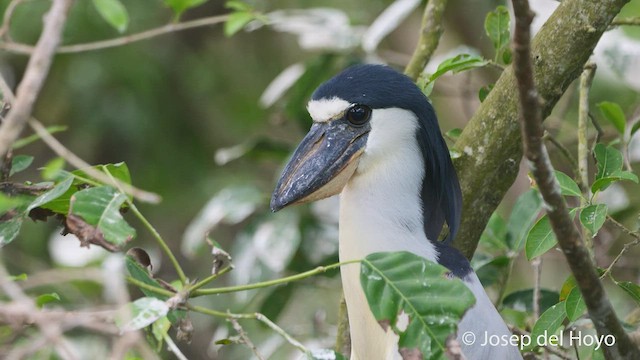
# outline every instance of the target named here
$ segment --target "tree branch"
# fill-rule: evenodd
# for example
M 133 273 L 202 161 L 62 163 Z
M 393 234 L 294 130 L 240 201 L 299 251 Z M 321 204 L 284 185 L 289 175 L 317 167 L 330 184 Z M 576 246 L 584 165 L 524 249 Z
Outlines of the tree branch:
M 468 257 L 472 257 L 481 233 L 491 215 L 515 180 L 522 155 L 519 127 L 517 121 L 517 91 L 512 67 L 507 67 L 488 96 L 466 126 L 454 147 L 463 150 L 460 157 L 454 160 L 460 181 L 464 199 L 461 228 L 453 244 Z M 544 116 L 548 115 L 566 89 L 580 74 L 593 49 L 616 15 L 629 0 L 563 0 L 533 40 L 532 47 L 534 74 L 539 94 L 544 101 L 541 109 Z
M 519 113 L 524 149 L 531 170 L 544 200 L 551 225 L 583 296 L 589 314 L 598 334 L 602 336 L 612 334 L 616 340 L 614 345 L 602 347 L 606 359 L 640 359 L 640 350 L 633 345 L 617 318 L 605 293 L 588 251 L 570 215 L 556 179 L 543 140 L 542 116 L 539 99 L 534 80 L 530 48 L 530 26 L 533 16 L 527 0 L 513 0 L 515 19 L 515 29 L 513 42 L 514 58 L 513 67 L 518 86 L 519 102 Z
M 172 23 L 156 28 L 112 39 L 71 45 L 61 46 L 57 49 L 57 53 L 75 53 L 92 51 L 121 46 L 170 33 L 222 23 L 228 19 L 228 15 L 219 15 L 178 23 Z M 12 42 L 0 42 L 0 49 L 11 52 L 21 54 L 32 54 L 36 49 L 30 45 Z
M 24 127 L 31 114 L 34 104 L 47 76 L 56 49 L 60 43 L 62 31 L 73 0 L 54 0 L 49 12 L 45 15 L 43 30 L 25 70 L 24 76 L 17 89 L 16 101 L 8 115 L 0 126 L 0 155 L 5 155 Z
M 420 35 L 417 46 L 408 65 L 405 69 L 405 74 L 416 81 L 424 69 L 438 45 L 441 36 L 443 32 L 443 24 L 442 26 L 444 11 L 448 0 L 430 0 L 427 4 L 423 15 Z

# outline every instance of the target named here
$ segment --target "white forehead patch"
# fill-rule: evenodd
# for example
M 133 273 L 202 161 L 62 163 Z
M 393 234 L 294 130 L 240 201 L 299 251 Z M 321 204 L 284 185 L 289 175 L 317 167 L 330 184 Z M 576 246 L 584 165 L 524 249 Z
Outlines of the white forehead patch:
M 330 99 L 311 100 L 307 105 L 307 109 L 314 122 L 325 122 L 332 119 L 343 112 L 352 104 L 338 97 L 334 97 Z

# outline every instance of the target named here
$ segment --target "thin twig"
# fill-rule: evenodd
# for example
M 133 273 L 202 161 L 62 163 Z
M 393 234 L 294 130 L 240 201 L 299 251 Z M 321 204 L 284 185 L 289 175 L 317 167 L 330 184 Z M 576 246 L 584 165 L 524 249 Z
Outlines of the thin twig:
M 541 286 L 541 282 L 542 256 L 537 257 L 530 262 L 534 269 L 534 278 L 533 301 L 533 315 L 534 319 L 538 319 L 540 315 L 540 308 Z
M 133 213 L 143 224 L 152 235 L 165 254 L 169 259 L 173 266 L 182 284 L 186 284 L 188 280 L 180 264 L 171 250 L 160 234 L 158 232 L 153 226 L 144 216 L 131 201 L 127 200 L 128 205 Z
M 286 277 L 251 284 L 205 289 L 200 289 L 192 292 L 191 297 L 195 297 L 205 295 L 209 295 L 234 292 L 243 291 L 279 285 L 307 278 L 339 267 L 344 265 L 361 262 L 358 260 L 348 260 L 350 261 L 340 262 L 325 266 L 320 266 L 314 269 L 301 273 Z
M 592 124 L 596 130 L 597 133 L 591 149 L 592 154 L 594 149 L 597 143 L 600 143 L 601 139 L 605 136 L 605 133 L 603 129 L 591 112 L 588 113 L 590 121 L 591 119 Z
M 247 345 L 256 357 L 260 360 L 264 360 L 264 357 L 260 354 L 255 346 L 239 323 L 238 320 L 232 317 L 229 317 L 228 320 L 236 331 L 240 337 L 240 338 L 245 345 Z
M 627 17 L 623 18 L 616 18 L 612 21 L 611 25 L 614 26 L 627 25 L 640 26 L 640 17 Z
M 123 192 L 134 197 L 143 202 L 156 204 L 161 201 L 161 197 L 157 194 L 140 189 L 116 179 L 111 179 L 102 172 L 95 169 L 79 157 L 69 150 L 52 135 L 47 130 L 38 120 L 32 117 L 29 121 L 29 125 L 54 152 L 75 167 L 80 169 L 88 175 L 106 184 L 113 184 L 122 189 Z
M 640 233 L 636 232 L 630 230 L 622 224 L 609 215 L 608 214 L 606 220 L 610 223 L 617 227 L 625 233 L 630 236 L 634 238 L 633 240 L 625 244 L 624 244 L 623 248 L 616 256 L 600 277 L 601 279 L 610 274 L 612 270 L 615 265 L 629 249 L 640 244 Z
M 92 51 L 121 46 L 155 37 L 162 35 L 180 31 L 222 23 L 228 19 L 228 15 L 219 15 L 178 23 L 172 23 L 156 28 L 129 35 L 107 40 L 86 43 L 62 46 L 57 49 L 57 53 L 75 53 Z M 34 52 L 34 48 L 30 45 L 11 42 L 0 42 L 0 49 L 11 52 L 21 54 L 30 54 Z
M 590 189 L 586 186 L 589 182 L 588 175 L 588 168 L 589 152 L 587 126 L 589 114 L 589 93 L 595 72 L 597 66 L 593 63 L 588 63 L 585 66 L 580 79 L 579 104 L 578 127 L 578 163 L 579 173 L 578 175 L 583 185 L 581 188 L 583 194 L 583 198 L 581 200 L 581 206 L 585 205 L 585 199 L 590 199 Z
M 30 117 L 33 107 L 49 71 L 55 51 L 59 44 L 68 12 L 73 2 L 72 0 L 54 0 L 49 12 L 44 16 L 44 26 L 41 34 L 27 65 L 23 78 L 17 89 L 16 100 L 12 105 L 12 109 L 0 126 L 0 155 L 5 154 L 20 134 Z
M 5 38 L 11 41 L 10 30 L 9 32 L 10 27 L 11 19 L 17 6 L 25 0 L 12 0 L 7 7 L 4 14 L 2 26 L 0 28 L 0 38 Z
M 531 39 L 530 32 L 530 25 L 534 15 L 530 9 L 527 0 L 513 0 L 513 5 L 516 25 L 513 40 L 514 60 L 513 65 L 519 93 L 519 119 L 521 126 L 523 146 L 533 174 L 545 203 L 551 225 L 583 296 L 590 316 L 599 336 L 612 335 L 616 338 L 616 344 L 602 348 L 607 359 L 640 359 L 640 350 L 632 343 L 619 321 L 605 293 L 589 254 L 568 211 L 553 172 L 546 148 L 542 139 L 543 134 L 541 106 L 534 80 L 530 48 Z
M 263 323 L 280 335 L 289 343 L 301 351 L 306 354 L 310 354 L 309 350 L 305 346 L 295 339 L 284 330 L 274 323 L 264 315 L 260 313 L 247 313 L 239 314 L 219 311 L 198 306 L 187 304 L 189 310 L 212 316 L 230 319 L 255 319 Z
M 580 176 L 580 172 L 578 163 L 571 153 L 566 147 L 547 131 L 544 132 L 543 139 L 547 140 L 553 144 L 568 161 L 572 168 L 573 177 L 577 184 L 581 190 L 587 186 L 582 180 Z
M 167 345 L 169 350 L 180 360 L 188 360 L 188 358 L 183 354 L 175 343 L 170 336 L 166 333 L 165 333 L 163 337 L 164 340 Z
M 430 0 L 427 4 L 423 15 L 420 35 L 417 46 L 405 70 L 405 74 L 416 81 L 426 66 L 438 45 L 443 31 L 443 23 L 444 11 L 448 0 Z

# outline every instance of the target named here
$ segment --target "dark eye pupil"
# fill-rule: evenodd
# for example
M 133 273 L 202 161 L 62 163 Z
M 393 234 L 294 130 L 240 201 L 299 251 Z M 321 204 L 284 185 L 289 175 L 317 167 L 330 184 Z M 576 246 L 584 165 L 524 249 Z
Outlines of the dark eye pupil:
M 351 124 L 356 125 L 362 125 L 368 121 L 370 117 L 371 113 L 371 109 L 369 107 L 362 105 L 354 105 L 348 110 L 346 115 L 347 119 Z

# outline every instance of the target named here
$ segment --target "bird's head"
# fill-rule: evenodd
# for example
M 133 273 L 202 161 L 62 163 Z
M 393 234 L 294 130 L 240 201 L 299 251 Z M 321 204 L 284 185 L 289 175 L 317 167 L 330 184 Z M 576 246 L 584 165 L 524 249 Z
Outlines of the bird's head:
M 453 238 L 459 224 L 461 201 L 460 189 L 445 141 L 442 137 L 433 108 L 425 96 L 411 79 L 386 66 L 378 65 L 358 65 L 349 68 L 321 85 L 313 94 L 307 108 L 313 120 L 311 129 L 299 145 L 281 175 L 271 200 L 271 210 L 277 211 L 289 205 L 314 201 L 340 193 L 355 173 L 362 175 L 400 149 L 418 152 L 422 163 L 407 163 L 406 166 L 423 167 L 421 188 L 416 195 L 421 197 L 425 231 L 428 238 L 436 240 L 445 220 L 450 228 L 449 240 Z

